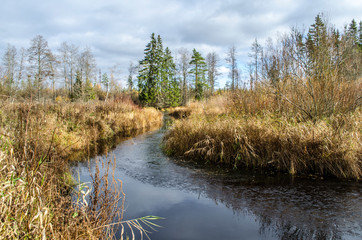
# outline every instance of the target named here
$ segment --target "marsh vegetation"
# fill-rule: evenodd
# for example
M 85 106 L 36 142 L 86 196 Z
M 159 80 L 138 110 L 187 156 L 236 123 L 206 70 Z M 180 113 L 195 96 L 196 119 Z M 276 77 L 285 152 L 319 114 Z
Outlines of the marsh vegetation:
M 212 165 L 227 172 L 256 173 L 264 177 L 285 174 L 291 182 L 296 175 L 313 179 L 335 178 L 355 181 L 351 193 L 357 203 L 360 198 L 359 181 L 362 176 L 361 107 L 362 23 L 357 24 L 354 20 L 341 32 L 319 14 L 307 32 L 295 28 L 262 46 L 256 39 L 251 47 L 248 78 L 242 81 L 237 62 L 235 45 L 227 51 L 226 65 L 230 71 L 230 80 L 224 89 L 216 89 L 220 59 L 214 51 L 205 58 L 194 48 L 192 53 L 180 48 L 176 62 L 169 48 L 164 49 L 161 37 L 152 34 L 139 65 L 130 64 L 127 89 L 121 87 L 114 68 L 110 69 L 109 74 L 98 72 L 90 48 L 80 52 L 77 46 L 64 42 L 58 50 L 59 55 L 53 54 L 42 36 L 35 37 L 27 50 L 23 49 L 19 52 L 10 44 L 6 50 L 0 70 L 0 235 L 7 239 L 97 239 L 123 236 L 122 224 L 131 224 L 123 221 L 123 183 L 115 176 L 117 160 L 104 157 L 96 166 L 89 157 L 108 151 L 117 145 L 119 139 L 161 126 L 163 115 L 158 109 L 167 108 L 170 115 L 178 118 L 164 135 L 156 135 L 158 145 L 163 137 L 162 149 L 166 154 L 175 157 L 171 160 L 182 164 L 187 160 L 201 166 Z M 150 168 L 151 176 L 157 174 L 169 175 L 155 166 L 171 166 L 187 175 L 187 169 L 171 164 L 156 144 L 140 146 L 152 148 L 157 154 L 154 160 L 143 165 L 141 171 L 146 166 Z M 76 183 L 69 164 L 75 160 L 88 160 L 91 184 Z M 288 235 L 294 220 L 280 221 L 272 213 L 260 224 L 283 223 L 280 238 L 296 235 Z M 207 192 L 216 201 L 224 202 L 233 209 L 238 209 L 238 204 L 223 198 Z M 317 236 L 318 230 L 311 228 L 312 236 L 298 226 L 301 238 Z M 143 223 L 156 218 L 135 216 L 135 220 Z M 263 208 L 256 208 L 254 214 L 264 219 Z M 327 232 L 322 232 L 322 237 L 336 236 L 327 228 Z M 253 208 L 251 199 L 246 196 L 247 209 Z M 352 201 L 350 210 L 359 205 Z M 138 148 L 131 148 L 133 156 Z M 311 195 L 302 193 L 302 199 Z M 200 183 L 198 189 L 208 184 Z M 319 218 L 312 214 L 316 223 Z M 138 78 L 133 78 L 138 69 Z

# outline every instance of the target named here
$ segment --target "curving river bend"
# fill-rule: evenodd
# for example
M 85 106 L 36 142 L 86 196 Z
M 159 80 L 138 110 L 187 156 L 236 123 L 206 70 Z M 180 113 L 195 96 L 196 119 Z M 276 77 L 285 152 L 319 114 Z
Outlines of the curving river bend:
M 181 165 L 164 155 L 160 147 L 165 129 L 149 132 L 124 141 L 108 154 L 108 157 L 116 157 L 115 177 L 123 181 L 123 190 L 126 196 L 124 219 L 131 219 L 149 215 L 154 215 L 166 218 L 155 222 L 163 226 L 149 236 L 156 240 L 171 239 L 216 239 L 220 240 L 241 239 L 362 239 L 362 183 L 331 180 L 326 181 L 278 176 L 268 177 L 252 173 L 236 174 L 226 174 L 210 170 L 201 169 L 183 164 Z M 83 182 L 90 182 L 90 176 L 87 163 L 76 163 L 73 169 Z M 95 171 L 95 161 L 91 159 L 90 170 Z

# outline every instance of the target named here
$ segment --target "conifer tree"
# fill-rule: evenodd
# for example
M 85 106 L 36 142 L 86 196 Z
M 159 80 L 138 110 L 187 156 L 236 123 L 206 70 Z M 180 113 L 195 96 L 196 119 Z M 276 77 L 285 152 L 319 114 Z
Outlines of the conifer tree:
M 167 107 L 174 107 L 179 105 L 181 100 L 181 93 L 179 85 L 179 82 L 176 77 L 176 66 L 174 62 L 172 57 L 171 52 L 168 47 L 165 50 L 163 59 L 162 74 L 162 83 L 163 81 L 162 88 L 162 93 L 164 96 L 165 101 L 164 101 L 163 105 Z
M 146 46 L 144 53 L 145 56 L 143 60 L 140 61 L 140 69 L 138 78 L 139 98 L 142 103 L 148 106 L 154 106 L 156 103 L 156 93 L 158 92 L 157 88 L 157 84 L 159 71 L 159 67 L 156 48 L 157 48 L 157 42 L 155 38 L 155 34 L 152 32 L 151 40 Z
M 73 93 L 71 95 L 72 100 L 76 100 L 81 99 L 83 95 L 83 91 L 81 90 L 83 89 L 82 85 L 82 75 L 80 71 L 77 71 L 76 73 L 76 77 L 75 82 L 73 88 Z
M 208 86 L 206 82 L 205 74 L 207 70 L 207 66 L 205 60 L 201 55 L 196 49 L 193 49 L 193 54 L 190 62 L 191 68 L 189 72 L 189 73 L 193 74 L 193 81 L 194 85 L 195 97 L 197 100 L 201 100 L 204 96 L 204 92 L 205 90 Z
M 323 20 L 321 15 L 318 14 L 315 19 L 315 23 L 310 26 L 307 37 L 306 44 L 306 48 L 308 56 L 309 65 L 309 70 L 313 79 L 321 81 L 323 77 L 322 74 L 325 69 L 330 65 L 330 60 L 328 37 L 327 27 L 324 20 Z
M 162 40 L 159 34 L 156 41 L 156 54 L 155 59 L 156 57 L 157 70 L 158 70 L 156 82 L 156 90 L 155 88 L 156 94 L 156 101 L 155 106 L 160 107 L 161 107 L 165 104 L 167 96 L 166 90 L 168 83 L 168 78 L 166 70 L 165 56 Z
M 151 41 L 148 43 L 144 52 L 145 56 L 143 60 L 140 61 L 140 67 L 138 79 L 139 97 L 140 100 L 144 105 L 156 107 L 178 106 L 180 96 L 178 83 L 176 79 L 176 68 L 170 51 L 167 47 L 164 51 L 161 37 L 158 34 L 157 41 L 155 38 L 154 32 L 151 36 Z

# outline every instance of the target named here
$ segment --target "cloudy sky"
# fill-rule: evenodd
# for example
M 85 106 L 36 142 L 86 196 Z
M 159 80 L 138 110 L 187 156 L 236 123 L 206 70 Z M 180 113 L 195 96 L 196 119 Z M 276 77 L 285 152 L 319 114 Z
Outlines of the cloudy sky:
M 0 54 L 2 55 L 8 43 L 14 45 L 18 48 L 22 47 L 29 48 L 30 40 L 37 35 L 43 35 L 54 52 L 64 40 L 84 48 L 87 46 L 91 48 L 102 71 L 108 71 L 109 67 L 117 63 L 123 73 L 127 75 L 127 67 L 130 61 L 136 62 L 143 58 L 143 50 L 152 32 L 161 35 L 165 46 L 169 46 L 172 52 L 176 52 L 181 46 L 191 50 L 196 47 L 204 56 L 211 51 L 216 51 L 223 60 L 227 49 L 232 45 L 236 45 L 240 65 L 248 61 L 247 54 L 254 39 L 258 38 L 261 43 L 271 36 L 288 31 L 293 26 L 308 26 L 313 23 L 315 16 L 321 12 L 325 13 L 333 24 L 340 28 L 349 23 L 352 19 L 362 20 L 362 0 L 264 0 L 117 0 L 1 0 L 0 7 Z

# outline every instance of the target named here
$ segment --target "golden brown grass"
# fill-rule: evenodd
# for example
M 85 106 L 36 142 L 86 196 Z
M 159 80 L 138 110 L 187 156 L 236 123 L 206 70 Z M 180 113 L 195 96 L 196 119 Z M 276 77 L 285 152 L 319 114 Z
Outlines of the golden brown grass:
M 238 168 L 254 168 L 285 172 L 292 174 L 309 174 L 328 175 L 343 178 L 360 179 L 362 175 L 362 161 L 361 124 L 362 114 L 359 108 L 348 113 L 334 114 L 329 117 L 321 118 L 314 120 L 303 120 L 302 116 L 297 114 L 291 118 L 291 112 L 283 113 L 272 108 L 269 104 L 273 103 L 273 99 L 262 93 L 245 91 L 242 99 L 237 99 L 235 95 L 223 96 L 229 105 L 212 103 L 209 107 L 202 103 L 196 109 L 189 118 L 176 121 L 175 125 L 165 136 L 165 150 L 168 154 L 206 162 L 212 162 L 220 165 Z M 215 113 L 209 110 L 211 108 L 225 108 Z M 200 112 L 200 108 L 204 110 Z
M 109 183 L 108 176 L 109 172 L 104 176 L 100 176 L 98 171 L 93 178 L 93 191 L 83 188 L 78 191 L 78 197 L 81 201 L 73 202 L 70 195 L 74 183 L 69 172 L 69 159 L 75 152 L 84 151 L 91 152 L 102 143 L 119 135 L 128 135 L 138 129 L 146 129 L 156 125 L 160 125 L 162 121 L 162 114 L 154 109 L 141 109 L 131 103 L 118 103 L 114 102 L 104 103 L 91 103 L 57 104 L 9 103 L 3 104 L 0 112 L 0 239 L 98 239 L 112 236 L 114 228 L 107 227 L 120 213 L 118 202 L 122 199 L 120 183 L 114 180 Z M 112 166 L 112 162 L 107 162 L 108 169 Z
M 202 101 L 194 101 L 190 102 L 185 106 L 170 108 L 168 110 L 169 115 L 177 119 L 189 117 L 191 115 L 220 115 L 225 114 L 229 112 L 227 107 L 229 99 L 224 96 L 219 95 Z

